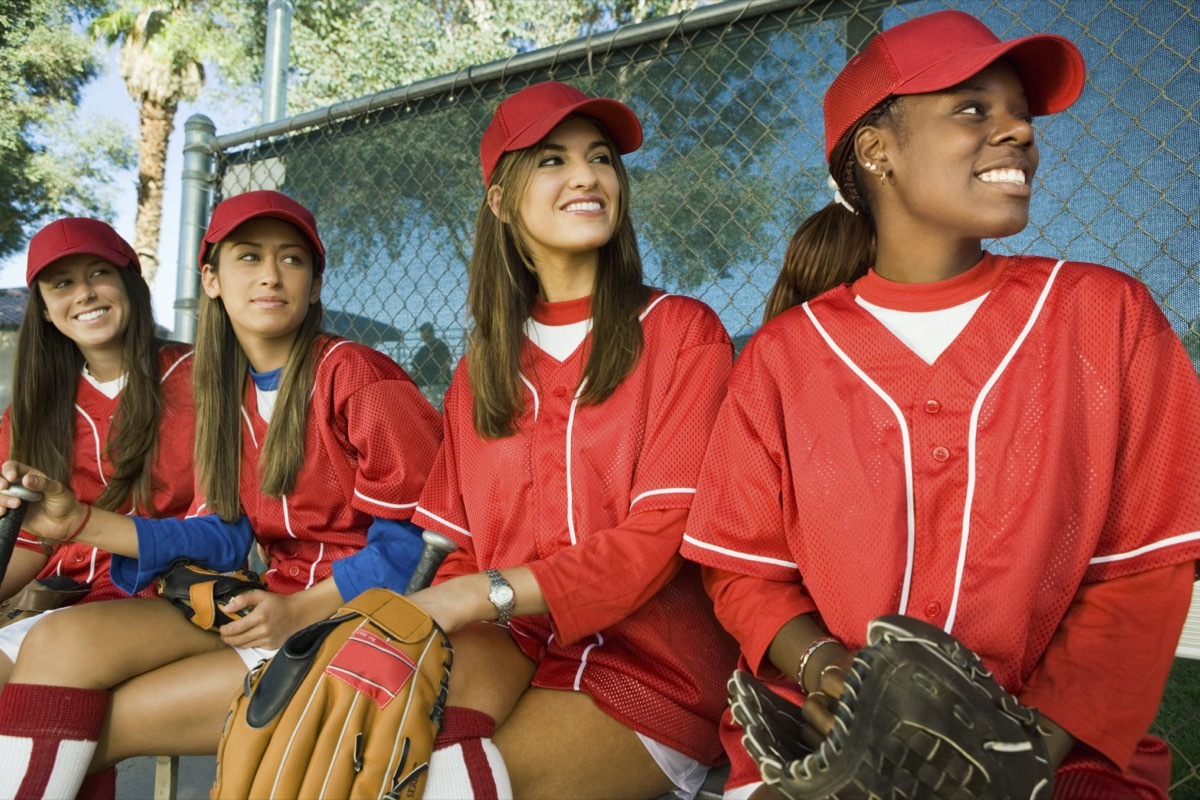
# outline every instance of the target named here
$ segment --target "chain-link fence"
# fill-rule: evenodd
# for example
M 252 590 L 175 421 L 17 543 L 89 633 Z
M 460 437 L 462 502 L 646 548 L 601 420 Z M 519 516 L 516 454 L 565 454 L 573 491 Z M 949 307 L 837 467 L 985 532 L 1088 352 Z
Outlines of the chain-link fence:
M 421 343 L 418 325 L 427 321 L 457 357 L 464 346 L 466 266 L 482 191 L 478 157 L 479 138 L 499 99 L 530 84 L 551 78 L 627 102 L 645 123 L 646 145 L 626 159 L 633 183 L 633 214 L 650 283 L 697 297 L 714 307 L 739 345 L 757 326 L 789 238 L 800 220 L 829 200 L 823 159 L 821 97 L 846 60 L 873 32 L 918 15 L 953 6 L 978 16 L 1004 39 L 1041 31 L 1059 33 L 1079 44 L 1090 69 L 1085 93 L 1069 111 L 1038 121 L 1041 159 L 1027 231 L 988 246 L 998 252 L 1034 252 L 1108 264 L 1135 275 L 1147 284 L 1200 364 L 1200 274 L 1196 270 L 1200 85 L 1200 21 L 1190 0 L 1124 0 L 909 2 L 762 0 L 719 4 L 357 100 L 216 140 L 213 184 L 223 196 L 255 188 L 282 188 L 314 210 L 330 253 L 323 296 L 335 322 L 410 367 Z M 1180 661 L 1164 701 L 1160 729 L 1175 744 L 1177 795 L 1200 798 L 1200 662 Z

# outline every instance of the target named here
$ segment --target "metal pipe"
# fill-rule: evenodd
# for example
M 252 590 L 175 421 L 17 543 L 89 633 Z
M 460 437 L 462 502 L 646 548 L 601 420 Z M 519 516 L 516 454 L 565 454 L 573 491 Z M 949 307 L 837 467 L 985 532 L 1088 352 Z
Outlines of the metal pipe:
M 267 14 L 266 42 L 264 68 L 262 83 L 262 109 L 261 118 L 264 124 L 285 118 L 286 110 L 287 73 L 289 63 L 290 31 L 293 9 L 292 0 L 269 0 Z
M 174 339 L 191 343 L 195 336 L 200 273 L 198 266 L 200 247 L 208 217 L 215 164 L 214 160 L 216 128 L 211 119 L 201 114 L 189 116 L 184 128 L 182 191 L 177 262 Z
M 363 97 L 219 137 L 215 145 L 219 151 L 283 135 L 309 127 L 322 126 L 369 111 L 412 102 L 457 89 L 464 84 L 476 84 L 511 74 L 534 70 L 649 43 L 660 43 L 674 33 L 680 34 L 792 9 L 802 5 L 822 5 L 811 0 L 737 0 L 697 8 L 680 14 L 620 27 L 601 36 L 590 36 L 497 61 Z

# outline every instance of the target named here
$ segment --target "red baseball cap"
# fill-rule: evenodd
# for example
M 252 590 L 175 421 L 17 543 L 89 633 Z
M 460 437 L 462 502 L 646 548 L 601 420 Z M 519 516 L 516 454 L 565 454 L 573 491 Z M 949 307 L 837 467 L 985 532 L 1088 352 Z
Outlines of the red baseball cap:
M 198 262 L 203 267 L 211 245 L 218 243 L 245 222 L 262 217 L 277 219 L 293 224 L 308 238 L 313 249 L 315 274 L 322 275 L 325 264 L 325 250 L 318 233 L 316 221 L 311 212 L 298 202 L 280 192 L 268 190 L 258 190 L 235 195 L 219 203 L 213 211 L 208 228 L 202 241 Z
M 1033 116 L 1055 113 L 1068 107 L 1081 95 L 1087 72 L 1081 52 L 1069 39 L 1053 34 L 1037 34 L 1003 42 L 976 17 L 951 9 L 914 18 L 876 35 L 860 53 L 851 58 L 826 92 L 824 103 L 826 161 L 839 141 L 860 119 L 888 96 L 917 94 L 945 90 L 973 76 L 1001 57 L 1008 57 L 1016 66 Z
M 602 125 L 622 155 L 640 148 L 643 138 L 642 127 L 635 113 L 621 102 L 607 98 L 592 98 L 575 88 L 564 83 L 549 81 L 530 86 L 508 97 L 501 102 L 481 140 L 480 153 L 484 185 L 488 186 L 495 168 L 504 153 L 523 149 L 538 143 L 566 118 L 573 115 L 587 116 Z
M 27 285 L 32 286 L 38 274 L 49 265 L 64 257 L 80 253 L 94 255 L 120 268 L 131 266 L 141 274 L 140 262 L 134 249 L 108 224 L 100 220 L 80 217 L 58 219 L 41 229 L 30 239 L 27 263 Z

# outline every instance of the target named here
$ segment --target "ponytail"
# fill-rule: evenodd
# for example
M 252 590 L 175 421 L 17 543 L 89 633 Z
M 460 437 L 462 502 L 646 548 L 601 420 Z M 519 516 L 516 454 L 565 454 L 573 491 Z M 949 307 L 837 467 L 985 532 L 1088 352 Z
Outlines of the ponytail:
M 899 121 L 894 95 L 887 98 L 862 117 L 839 141 L 830 155 L 830 171 L 847 203 L 858 211 L 853 212 L 834 201 L 816 212 L 802 223 L 790 241 L 781 271 L 768 297 L 763 319 L 764 323 L 785 311 L 839 285 L 852 282 L 865 275 L 875 259 L 875 223 L 854 150 L 854 143 L 860 129 L 886 118 L 895 126 Z

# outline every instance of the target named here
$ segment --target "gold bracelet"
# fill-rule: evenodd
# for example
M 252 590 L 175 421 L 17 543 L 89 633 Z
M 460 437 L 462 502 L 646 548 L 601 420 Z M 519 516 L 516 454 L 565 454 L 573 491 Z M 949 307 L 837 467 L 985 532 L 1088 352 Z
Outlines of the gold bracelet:
M 832 637 L 824 636 L 813 640 L 803 653 L 799 661 L 796 674 L 796 680 L 802 690 L 807 694 L 807 690 L 803 681 L 803 676 L 809 660 L 812 655 L 816 651 L 822 646 L 830 644 L 839 644 L 838 640 Z

